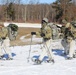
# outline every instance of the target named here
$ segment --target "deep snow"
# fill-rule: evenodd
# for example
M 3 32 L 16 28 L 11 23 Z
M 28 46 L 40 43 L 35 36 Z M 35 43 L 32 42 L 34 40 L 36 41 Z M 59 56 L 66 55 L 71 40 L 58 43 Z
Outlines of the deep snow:
M 53 50 L 55 62 L 54 64 L 48 63 L 43 63 L 40 65 L 33 65 L 33 61 L 32 63 L 31 59 L 28 63 L 28 58 L 27 60 L 29 54 L 30 46 L 30 45 L 20 46 L 14 46 L 9 48 L 11 48 L 11 52 L 15 54 L 17 54 L 12 58 L 15 60 L 9 60 L 3 61 L 5 60 L 0 60 L 0 75 L 75 75 L 76 73 L 76 58 L 75 58 L 72 60 L 67 60 L 66 61 L 65 56 L 61 56 L 61 53 L 62 55 L 64 49 L 61 44 L 60 41 L 61 43 L 61 39 L 57 40 L 53 40 L 51 45 Z M 30 59 L 32 58 L 31 57 L 35 55 L 39 55 L 40 54 L 42 50 L 41 49 L 42 44 L 38 44 L 34 45 L 31 45 L 31 48 Z M 42 40 L 41 38 L 37 38 L 33 37 L 33 41 L 42 41 Z M 25 39 L 23 39 L 23 37 L 20 39 L 22 40 L 28 41 L 27 42 L 29 41 Z M 30 39 L 28 40 L 30 41 L 32 40 Z
M 0 75 L 75 75 L 76 73 L 76 59 L 70 60 L 65 60 L 65 58 L 66 57 L 62 56 L 61 55 L 63 51 L 63 48 L 60 43 L 61 40 L 55 40 L 54 42 L 53 40 L 52 47 L 53 45 L 53 50 L 55 62 L 54 64 L 48 63 L 43 63 L 40 65 L 33 65 L 33 62 L 30 60 L 28 63 L 28 55 L 30 47 L 30 45 L 22 46 L 17 46 L 11 47 L 12 54 L 13 53 L 17 54 L 13 57 L 15 59 L 13 60 L 9 60 L 3 61 L 5 60 L 0 60 Z M 35 55 L 39 55 L 41 52 L 41 46 L 43 45 L 38 44 L 36 45 L 32 45 L 31 48 L 31 52 L 30 56 L 31 54 L 30 58 Z

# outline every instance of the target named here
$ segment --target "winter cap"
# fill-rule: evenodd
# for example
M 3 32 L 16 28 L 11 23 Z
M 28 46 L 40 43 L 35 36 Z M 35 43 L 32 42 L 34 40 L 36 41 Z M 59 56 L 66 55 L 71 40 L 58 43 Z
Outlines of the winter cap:
M 47 18 L 43 18 L 43 22 L 44 20 L 47 24 L 48 20 Z
M 67 22 L 64 18 L 62 21 L 63 23 L 67 23 Z

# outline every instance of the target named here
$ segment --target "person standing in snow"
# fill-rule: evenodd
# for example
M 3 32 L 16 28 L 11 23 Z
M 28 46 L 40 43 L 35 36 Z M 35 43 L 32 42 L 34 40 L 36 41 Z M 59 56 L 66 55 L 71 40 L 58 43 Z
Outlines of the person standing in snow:
M 48 62 L 53 62 L 54 64 L 54 59 L 51 46 L 52 36 L 52 30 L 50 26 L 48 24 L 48 19 L 47 18 L 43 18 L 42 22 L 40 23 L 42 24 L 41 31 L 39 33 L 40 35 L 43 39 L 43 43 L 42 52 L 39 57 L 40 58 L 35 60 L 35 61 L 37 64 L 41 64 L 43 59 L 46 54 L 47 54 L 48 58 L 49 58 Z M 37 32 L 36 34 L 38 34 Z
M 12 59 L 10 47 L 9 48 L 10 44 L 10 41 L 8 35 L 8 31 L 7 27 L 1 26 L 0 27 L 0 59 L 2 59 L 4 54 L 3 53 L 2 49 L 5 49 L 3 50 L 7 53 L 5 54 L 9 54 L 8 55 L 7 61 L 8 60 Z
M 69 24 L 66 20 L 61 21 L 65 24 L 65 28 L 63 34 L 64 32 L 64 37 L 62 41 L 62 45 L 64 48 L 64 55 L 67 55 L 67 59 L 70 59 L 68 60 L 73 59 L 75 52 L 75 41 L 74 36 L 71 29 L 72 29 L 71 26 L 72 26 L 70 22 Z
M 5 59 L 7 60 L 12 60 L 13 59 L 11 53 L 10 45 L 10 41 L 15 39 L 17 35 L 17 31 L 18 29 L 17 25 L 11 24 L 10 23 L 7 27 L 1 26 L 0 27 L 0 59 L 3 59 L 4 55 L 2 50 L 4 50 L 5 54 L 9 55 L 7 56 L 9 57 Z

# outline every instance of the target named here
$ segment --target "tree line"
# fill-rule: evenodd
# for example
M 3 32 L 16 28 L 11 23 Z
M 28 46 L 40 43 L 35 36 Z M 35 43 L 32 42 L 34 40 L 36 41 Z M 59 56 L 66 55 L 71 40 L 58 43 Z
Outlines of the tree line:
M 42 18 L 46 17 L 50 20 L 49 21 L 55 22 L 59 22 L 60 24 L 62 19 L 66 19 L 67 21 L 76 20 L 76 4 L 75 0 L 55 0 L 57 1 L 51 4 L 41 4 L 37 2 L 37 4 L 35 1 L 35 4 L 32 2 L 28 4 L 22 4 L 21 5 L 20 0 L 16 3 L 16 1 L 14 4 L 14 0 L 11 2 L 7 2 L 4 4 L 0 5 L 0 21 L 8 21 L 23 22 L 38 22 L 36 23 L 41 22 Z

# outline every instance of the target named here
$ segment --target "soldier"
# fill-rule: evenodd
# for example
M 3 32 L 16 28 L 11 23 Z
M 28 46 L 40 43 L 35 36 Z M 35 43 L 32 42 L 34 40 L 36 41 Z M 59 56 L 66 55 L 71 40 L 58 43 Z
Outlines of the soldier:
M 18 27 L 14 24 L 10 24 L 6 27 L 2 26 L 0 28 L 0 59 L 2 59 L 4 54 L 3 53 L 2 49 L 3 50 L 4 48 L 5 53 L 9 55 L 8 56 L 7 60 L 12 60 L 13 59 L 11 54 L 10 43 L 11 40 L 14 40 L 16 38 L 17 34 Z M 13 38 L 14 38 L 14 39 L 13 39 Z
M 2 34 L 2 29 L 3 25 L 0 25 L 0 59 L 4 58 L 3 57 L 2 45 L 3 41 L 1 37 L 1 36 L 3 33 Z
M 2 49 L 4 49 L 5 53 L 9 55 L 8 56 L 7 60 L 12 60 L 12 57 L 10 47 L 10 41 L 8 35 L 8 31 L 7 27 L 1 26 L 0 29 L 0 41 L 1 39 L 0 44 L 0 59 L 2 59 L 4 54 L 3 53 Z
M 52 30 L 50 26 L 48 24 L 48 19 L 47 18 L 43 18 L 42 23 L 41 21 L 42 27 L 40 32 L 40 36 L 43 38 L 43 42 L 42 53 L 40 55 L 39 59 L 37 59 L 34 61 L 38 64 L 41 64 L 42 62 L 43 57 L 44 59 L 45 54 L 47 54 L 49 58 L 48 62 L 53 62 L 54 64 L 54 59 L 51 47 L 52 35 Z
M 67 55 L 67 59 L 72 59 L 74 55 L 75 51 L 75 42 L 74 37 L 72 32 L 71 27 L 72 26 L 70 22 L 69 24 L 66 20 L 61 21 L 65 24 L 65 28 L 63 34 L 64 32 L 64 37 L 62 41 L 62 44 L 64 48 L 65 49 L 64 54 Z

